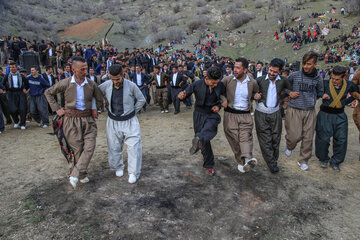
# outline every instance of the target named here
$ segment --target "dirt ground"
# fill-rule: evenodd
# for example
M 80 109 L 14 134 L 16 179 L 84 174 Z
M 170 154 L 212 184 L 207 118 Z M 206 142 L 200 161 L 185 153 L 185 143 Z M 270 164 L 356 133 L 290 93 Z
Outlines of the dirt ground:
M 97 34 L 100 32 L 108 25 L 109 21 L 102 18 L 95 18 L 90 20 L 84 21 L 80 23 L 65 29 L 64 32 L 60 33 L 61 38 L 62 37 L 66 37 L 77 38 L 83 40 L 88 40 L 93 38 Z
M 108 166 L 105 128 L 106 114 L 101 114 L 98 124 L 97 147 L 89 167 L 89 183 L 80 185 L 76 191 L 72 190 L 67 177 L 68 171 L 65 159 L 61 154 L 55 137 L 48 134 L 52 130 L 38 128 L 35 123 L 30 123 L 24 132 L 7 126 L 7 131 L 0 135 L 0 239 L 189 239 L 360 239 L 360 189 L 358 132 L 352 120 L 352 109 L 347 108 L 349 120 L 349 143 L 347 156 L 340 173 L 335 173 L 331 168 L 321 169 L 318 161 L 314 156 L 310 162 L 310 171 L 302 172 L 295 162 L 299 153 L 299 145 L 291 158 L 286 158 L 283 152 L 285 148 L 283 136 L 280 148 L 279 173 L 274 175 L 269 172 L 262 158 L 254 130 L 254 156 L 260 161 L 254 171 L 246 174 L 240 174 L 237 170 L 232 152 L 225 138 L 221 124 L 217 135 L 212 144 L 216 159 L 216 176 L 212 177 L 204 174 L 201 153 L 191 156 L 187 153 L 193 136 L 192 121 L 192 110 L 185 109 L 182 104 L 182 112 L 175 117 L 172 113 L 160 114 L 158 107 L 151 105 L 145 114 L 138 115 L 143 133 L 143 165 L 141 177 L 137 184 L 132 185 L 127 182 L 127 170 L 123 178 L 116 178 L 114 172 L 110 171 Z

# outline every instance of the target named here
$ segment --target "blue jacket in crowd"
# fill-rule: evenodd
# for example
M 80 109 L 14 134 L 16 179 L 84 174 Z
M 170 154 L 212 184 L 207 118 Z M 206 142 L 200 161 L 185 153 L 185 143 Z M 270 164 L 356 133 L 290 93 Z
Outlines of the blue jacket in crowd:
M 50 87 L 49 83 L 44 79 L 42 75 L 39 74 L 37 78 L 34 78 L 31 74 L 27 76 L 29 86 L 30 90 L 29 92 L 31 96 L 38 96 L 43 94 L 46 89 Z

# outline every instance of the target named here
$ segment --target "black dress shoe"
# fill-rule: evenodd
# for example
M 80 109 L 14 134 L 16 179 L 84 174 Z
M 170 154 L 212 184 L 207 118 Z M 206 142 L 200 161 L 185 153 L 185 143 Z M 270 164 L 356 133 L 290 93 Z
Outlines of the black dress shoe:
M 340 170 L 339 165 L 335 164 L 331 164 L 332 169 L 336 172 L 340 172 Z
M 272 164 L 267 166 L 269 167 L 271 173 L 275 173 L 279 172 L 279 168 L 278 168 L 277 164 Z
M 194 137 L 192 141 L 192 147 L 189 149 L 189 153 L 192 155 L 199 151 L 201 147 L 200 139 L 198 137 Z
M 181 112 L 179 111 L 175 111 L 174 114 L 175 115 L 179 114 Z

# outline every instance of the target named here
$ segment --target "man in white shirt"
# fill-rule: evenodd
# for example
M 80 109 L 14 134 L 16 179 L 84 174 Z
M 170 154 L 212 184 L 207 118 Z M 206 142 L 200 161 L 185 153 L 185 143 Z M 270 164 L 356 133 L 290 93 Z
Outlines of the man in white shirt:
M 80 57 L 74 57 L 72 64 L 74 76 L 65 79 L 60 81 L 45 91 L 45 95 L 53 111 L 55 111 L 60 116 L 64 116 L 63 121 L 63 130 L 65 138 L 74 152 L 75 166 L 72 166 L 71 170 L 70 183 L 75 189 L 78 182 L 85 183 L 89 182 L 87 175 L 87 168 L 93 155 L 95 149 L 97 132 L 96 119 L 98 115 L 96 108 L 101 106 L 103 101 L 102 94 L 94 82 L 86 78 L 87 68 L 87 64 L 84 58 Z M 59 93 L 65 93 L 65 108 L 61 108 L 57 102 L 52 97 Z
M 251 100 L 254 94 L 258 92 L 258 86 L 256 81 L 250 77 L 247 73 L 249 62 L 244 58 L 239 58 L 235 60 L 234 71 L 234 75 L 229 76 L 224 78 L 222 81 L 226 88 L 226 97 L 222 97 L 222 105 L 224 108 L 224 120 L 223 122 L 225 135 L 234 153 L 238 166 L 238 170 L 242 173 L 249 171 L 255 166 L 257 162 L 252 153 L 253 145 L 252 131 L 253 127 L 253 120 L 250 111 Z
M 276 58 L 270 62 L 268 74 L 256 79 L 259 86 L 259 93 L 255 93 L 254 99 L 257 100 L 255 115 L 255 126 L 260 147 L 263 157 L 272 173 L 280 171 L 277 165 L 277 161 L 279 156 L 279 146 L 281 138 L 282 126 L 282 120 L 280 108 L 280 102 L 281 94 L 284 89 L 290 89 L 290 85 L 287 80 L 287 79 L 280 76 L 284 63 L 282 59 Z

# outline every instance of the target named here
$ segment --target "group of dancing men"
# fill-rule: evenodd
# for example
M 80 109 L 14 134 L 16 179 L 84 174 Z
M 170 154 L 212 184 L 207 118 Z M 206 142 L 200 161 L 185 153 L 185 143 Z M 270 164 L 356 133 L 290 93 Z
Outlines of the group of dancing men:
M 219 112 L 224 107 L 223 125 L 226 138 L 234 154 L 239 172 L 246 173 L 256 166 L 257 162 L 253 155 L 253 127 L 254 123 L 262 155 L 271 173 L 278 173 L 279 148 L 282 131 L 281 99 L 290 98 L 285 117 L 286 141 L 285 156 L 290 157 L 297 144 L 301 142 L 298 164 L 301 170 L 309 170 L 308 162 L 312 155 L 313 137 L 315 133 L 315 153 L 320 162 L 320 166 L 324 168 L 330 165 L 334 171 L 340 171 L 339 165 L 344 161 L 347 149 L 348 123 L 344 108 L 355 99 L 360 100 L 359 88 L 360 72 L 356 73 L 352 81 L 345 81 L 346 68 L 342 66 L 334 66 L 330 80 L 323 80 L 316 69 L 318 54 L 310 50 L 302 58 L 302 70 L 293 72 L 287 77 L 282 76 L 284 61 L 278 58 L 272 59 L 266 74 L 255 79 L 248 71 L 249 63 L 244 57 L 235 60 L 233 72 L 224 77 L 221 69 L 214 65 L 207 69 L 203 79 L 192 82 L 185 89 L 181 87 L 183 80 L 177 71 L 178 66 L 173 66 L 174 71 L 168 76 L 159 65 L 154 67 L 154 72 L 150 74 L 150 82 L 155 83 L 156 96 L 162 112 L 168 111 L 166 100 L 169 85 L 176 112 L 180 101 L 195 95 L 193 118 L 194 136 L 189 153 L 194 154 L 201 150 L 205 172 L 211 176 L 215 175 L 214 164 L 214 156 L 210 141 L 216 136 L 221 119 Z M 123 143 L 127 144 L 129 183 L 136 183 L 141 174 L 142 156 L 141 129 L 136 114 L 140 112 L 146 101 L 140 86 L 133 81 L 126 79 L 127 75 L 122 65 L 114 64 L 107 68 L 111 79 L 98 85 L 87 76 L 89 66 L 83 57 L 74 57 L 72 61 L 73 75 L 54 84 L 45 90 L 44 95 L 52 110 L 63 119 L 63 134 L 74 153 L 75 162 L 69 180 L 71 185 L 76 189 L 78 182 L 85 183 L 90 181 L 87 175 L 87 170 L 96 145 L 98 109 L 103 106 L 104 98 L 108 104 L 108 115 L 106 126 L 109 165 L 117 177 L 124 177 Z M 5 88 L 8 92 L 9 99 L 23 97 L 22 77 L 12 65 L 10 73 L 4 81 L 6 86 L 0 85 L 0 94 Z M 37 77 L 37 69 L 33 68 L 31 82 L 35 87 L 44 84 Z M 354 111 L 354 119 L 358 129 L 360 126 L 360 109 L 359 104 Z M 64 108 L 59 104 L 56 98 L 57 94 L 62 94 L 64 101 Z M 316 115 L 315 106 L 318 98 L 322 99 L 320 110 Z M 253 99 L 256 103 L 254 119 L 250 111 Z M 329 148 L 331 138 L 333 142 L 333 154 L 329 157 Z M 35 102 L 45 100 L 33 98 Z

